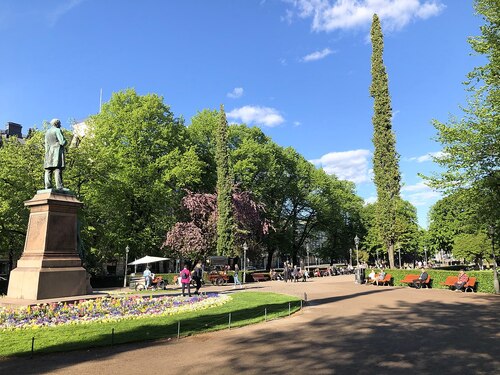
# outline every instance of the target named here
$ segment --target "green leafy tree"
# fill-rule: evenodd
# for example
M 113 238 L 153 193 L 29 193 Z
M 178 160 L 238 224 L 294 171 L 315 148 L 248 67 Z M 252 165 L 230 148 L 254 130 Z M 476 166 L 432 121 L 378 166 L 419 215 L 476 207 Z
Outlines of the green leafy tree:
M 217 129 L 216 150 L 217 188 L 217 208 L 218 212 L 217 223 L 217 251 L 218 255 L 232 256 L 235 255 L 233 234 L 234 228 L 231 199 L 231 194 L 232 181 L 229 164 L 228 137 L 228 125 L 223 105 L 221 105 L 219 116 L 219 121 Z
M 410 263 L 415 260 L 419 247 L 419 239 L 420 235 L 416 208 L 408 201 L 401 199 L 398 205 L 398 212 L 396 222 L 396 230 L 398 241 L 398 246 L 400 246 L 402 261 Z
M 243 191 L 251 192 L 257 202 L 265 208 L 263 215 L 271 225 L 270 233 L 251 243 L 247 240 L 254 256 L 266 252 L 268 258 L 267 267 L 271 267 L 273 255 L 279 254 L 282 259 L 289 259 L 296 262 L 299 256 L 305 256 L 305 242 L 309 242 L 311 252 L 329 259 L 346 257 L 348 250 L 348 241 L 352 243 L 359 221 L 359 212 L 362 206 L 362 200 L 354 194 L 354 185 L 346 181 L 340 181 L 333 176 L 328 176 L 322 171 L 318 170 L 292 148 L 283 148 L 276 144 L 257 127 L 234 124 L 228 127 L 228 142 L 231 170 L 234 180 Z M 207 160 L 215 157 L 215 136 L 219 119 L 217 111 L 204 110 L 194 117 L 188 131 L 197 149 L 202 150 Z M 213 179 L 213 171 L 208 171 L 205 180 Z M 319 245 L 313 249 L 314 243 Z M 322 241 L 316 240 L 321 237 Z
M 220 119 L 218 111 L 206 109 L 197 113 L 191 120 L 191 122 L 187 129 L 188 134 L 199 158 L 205 163 L 206 167 L 202 172 L 201 185 L 195 191 L 210 193 L 215 192 L 217 180 L 217 170 L 215 154 L 216 152 L 216 146 L 217 130 Z
M 430 180 L 435 187 L 442 189 L 447 193 L 455 192 L 461 190 L 468 190 L 471 200 L 479 201 L 477 217 L 484 229 L 491 225 L 498 229 L 500 225 L 500 160 L 500 77 L 499 73 L 500 69 L 500 3 L 495 0 L 475 0 L 475 9 L 483 18 L 485 23 L 481 28 L 481 35 L 469 38 L 469 42 L 473 50 L 486 58 L 486 63 L 470 72 L 465 83 L 466 89 L 471 93 L 466 107 L 462 108 L 463 114 L 460 118 L 452 116 L 446 124 L 436 120 L 433 123 L 438 132 L 437 139 L 443 146 L 442 155 L 435 159 L 445 170 L 442 174 L 433 176 Z
M 396 140 L 392 128 L 392 111 L 388 83 L 388 77 L 383 60 L 383 36 L 378 16 L 374 14 L 371 30 L 371 38 L 373 50 L 371 64 L 372 83 L 369 91 L 374 100 L 374 114 L 372 120 L 374 127 L 374 134 L 373 138 L 374 148 L 373 166 L 374 172 L 374 181 L 376 186 L 378 203 L 376 217 L 380 235 L 387 249 L 390 266 L 394 268 L 394 247 L 397 241 L 397 207 L 400 194 L 400 182 L 401 178 L 398 164 L 399 156 L 395 147 Z
M 361 213 L 363 209 L 363 200 L 355 194 L 355 186 L 353 182 L 339 180 L 334 176 L 329 176 L 321 170 L 322 174 L 319 187 L 315 191 L 318 195 L 317 199 L 320 203 L 318 211 L 318 219 L 317 232 L 325 235 L 326 242 L 321 244 L 319 254 L 322 258 L 329 259 L 331 265 L 335 261 L 347 261 L 349 257 L 349 248 L 353 247 L 353 240 L 356 235 L 360 236 L 363 242 L 365 235 L 365 230 L 361 221 Z
M 361 216 L 362 225 L 365 230 L 365 234 L 361 236 L 361 239 L 363 246 L 372 257 L 376 260 L 382 261 L 387 253 L 387 251 L 384 245 L 381 240 L 376 220 L 376 212 L 377 208 L 375 203 L 366 204 L 363 208 Z
M 467 233 L 474 233 L 478 230 L 477 223 L 474 218 L 474 207 L 470 205 L 470 200 L 466 195 L 466 191 L 451 194 L 436 202 L 431 208 L 429 212 L 429 227 L 428 231 L 429 245 L 429 250 L 436 252 L 443 250 L 450 253 L 453 249 L 454 239 L 458 234 Z
M 410 262 L 415 259 L 419 250 L 419 239 L 421 235 L 417 217 L 416 208 L 409 202 L 405 200 L 399 199 L 397 203 L 397 211 L 396 222 L 394 228 L 396 236 L 398 240 L 394 247 L 401 251 L 403 262 Z M 363 225 L 366 230 L 366 237 L 362 239 L 362 245 L 374 260 L 378 259 L 383 260 L 387 254 L 387 250 L 383 243 L 383 239 L 380 233 L 380 228 L 377 224 L 377 202 L 364 206 L 363 215 Z
M 177 220 L 177 214 L 172 208 L 178 206 L 183 193 L 183 188 L 189 189 L 200 184 L 204 163 L 197 157 L 195 149 L 190 145 L 182 119 L 175 118 L 169 107 L 163 103 L 163 98 L 154 94 L 140 96 L 132 89 L 113 94 L 109 102 L 104 104 L 101 112 L 88 120 L 88 133 L 79 146 L 79 158 L 75 160 L 79 173 L 72 178 L 82 182 L 78 190 L 84 205 L 83 235 L 90 253 L 100 262 L 109 259 L 117 259 L 128 244 L 131 250 L 130 257 L 159 253 L 165 231 Z
M 472 234 L 460 234 L 454 237 L 453 256 L 458 259 L 464 259 L 468 262 L 474 262 L 481 265 L 484 258 L 490 258 L 491 254 L 491 248 L 490 250 L 491 242 L 487 235 L 483 232 L 479 232 Z
M 9 261 L 9 269 L 12 269 L 15 263 L 22 253 L 28 224 L 29 212 L 24 206 L 24 202 L 32 198 L 38 189 L 43 189 L 44 131 L 33 131 L 31 137 L 22 142 L 14 137 L 4 139 L 0 148 L 0 258 L 6 257 Z

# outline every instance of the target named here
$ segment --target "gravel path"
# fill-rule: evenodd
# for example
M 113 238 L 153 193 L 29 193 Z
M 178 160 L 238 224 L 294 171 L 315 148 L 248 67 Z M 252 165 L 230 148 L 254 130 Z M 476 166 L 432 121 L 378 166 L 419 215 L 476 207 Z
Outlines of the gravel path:
M 417 290 L 409 288 L 355 285 L 352 276 L 337 276 L 314 279 L 306 283 L 263 282 L 248 285 L 246 290 L 279 292 L 302 297 L 307 294 L 308 303 L 304 310 L 290 317 L 241 328 L 200 335 L 177 340 L 139 343 L 81 351 L 41 355 L 36 355 L 34 359 L 11 359 L 0 361 L 0 374 L 188 374 L 374 374 L 500 374 L 500 326 L 498 321 L 500 306 L 500 296 L 475 293 L 456 293 L 445 290 Z M 210 287 L 204 289 L 233 292 L 232 287 Z

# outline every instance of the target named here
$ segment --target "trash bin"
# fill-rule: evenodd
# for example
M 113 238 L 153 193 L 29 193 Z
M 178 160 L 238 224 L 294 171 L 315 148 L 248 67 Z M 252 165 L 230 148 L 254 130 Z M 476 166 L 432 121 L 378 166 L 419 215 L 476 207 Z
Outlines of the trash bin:
M 359 267 L 355 269 L 355 283 L 359 284 L 363 284 L 365 281 L 365 269 Z

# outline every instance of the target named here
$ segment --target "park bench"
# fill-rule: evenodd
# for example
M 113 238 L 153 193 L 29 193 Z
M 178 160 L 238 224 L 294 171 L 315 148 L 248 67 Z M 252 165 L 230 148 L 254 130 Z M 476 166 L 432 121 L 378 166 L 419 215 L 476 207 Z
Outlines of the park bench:
M 413 282 L 420 277 L 418 276 L 420 275 L 413 274 L 409 274 L 405 276 L 403 280 L 399 281 L 402 283 L 406 283 L 409 286 L 413 285 Z M 431 277 L 430 279 L 430 274 L 425 281 L 421 283 L 417 284 L 417 288 L 419 288 L 425 286 L 428 288 L 429 288 Z
M 208 281 L 210 281 L 213 285 L 222 286 L 220 285 L 225 285 L 229 282 L 229 277 L 226 272 L 213 270 L 208 273 Z
M 476 277 L 469 277 L 468 281 L 467 282 L 463 287 L 466 293 L 467 292 L 473 292 L 475 291 L 476 281 Z M 458 276 L 448 276 L 445 281 L 446 282 L 442 282 L 439 284 L 447 286 L 451 288 L 455 286 L 455 284 L 458 280 Z
M 268 274 L 262 273 L 253 273 L 251 274 L 254 281 L 258 282 L 262 281 L 266 281 L 271 278 L 270 277 Z
M 392 279 L 392 275 L 390 274 L 386 274 L 383 280 L 378 280 L 378 274 L 376 274 L 375 278 L 376 279 L 372 281 L 368 281 L 374 285 L 376 285 L 378 281 L 378 285 L 390 285 L 390 283 Z

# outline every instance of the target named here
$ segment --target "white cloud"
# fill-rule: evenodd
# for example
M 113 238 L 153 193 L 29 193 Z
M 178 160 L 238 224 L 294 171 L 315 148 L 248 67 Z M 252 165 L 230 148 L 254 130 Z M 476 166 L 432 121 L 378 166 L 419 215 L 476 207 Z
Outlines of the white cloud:
M 430 161 L 432 161 L 434 157 L 435 158 L 439 158 L 445 155 L 442 151 L 438 151 L 436 152 L 432 152 L 416 157 L 412 157 L 407 160 L 411 161 L 415 161 L 419 163 Z
M 367 204 L 371 204 L 376 202 L 377 201 L 377 197 L 375 196 L 371 196 L 367 198 L 364 201 L 365 205 Z
M 63 16 L 74 8 L 81 4 L 81 3 L 86 0 L 71 0 L 67 1 L 64 1 L 59 4 L 56 8 L 49 13 L 48 12 L 47 18 L 50 26 L 54 26 L 62 16 Z
M 293 23 L 292 22 L 294 13 L 289 9 L 288 8 L 285 12 L 285 16 L 283 16 L 282 15 L 281 20 L 289 24 Z
M 324 58 L 333 53 L 333 51 L 328 48 L 326 48 L 321 51 L 316 51 L 305 56 L 300 60 L 303 62 L 307 62 L 316 61 Z
M 285 120 L 278 110 L 269 107 L 251 106 L 246 106 L 234 109 L 228 113 L 226 117 L 242 121 L 243 123 L 250 124 L 262 125 L 272 127 L 282 124 Z
M 295 126 L 300 126 L 301 124 L 301 122 L 299 121 L 294 121 L 293 124 Z
M 332 1 L 328 0 L 296 0 L 291 3 L 297 10 L 297 15 L 302 18 L 308 18 L 312 17 L 312 29 L 315 31 L 324 31 L 328 32 L 336 30 L 354 29 L 361 27 L 365 27 L 371 24 L 373 14 L 376 12 L 382 21 L 385 29 L 393 30 L 397 30 L 402 28 L 412 21 L 419 19 L 426 19 L 439 14 L 446 6 L 439 0 L 336 0 Z
M 335 174 L 339 179 L 348 180 L 358 184 L 370 181 L 369 158 L 371 154 L 369 150 L 361 149 L 342 152 L 331 152 L 324 155 L 319 159 L 311 160 L 312 163 L 319 167 L 322 167 L 325 172 L 329 174 Z
M 422 181 L 415 184 L 403 186 L 401 189 L 403 198 L 411 202 L 415 206 L 428 206 L 432 204 L 440 198 L 441 198 L 441 193 L 433 190 Z
M 244 91 L 244 89 L 240 87 L 235 87 L 232 92 L 227 93 L 227 97 L 232 98 L 234 99 L 239 98 L 243 95 Z
M 430 188 L 422 181 L 419 182 L 413 185 L 406 185 L 402 186 L 401 191 L 404 192 L 412 192 L 425 190 Z

